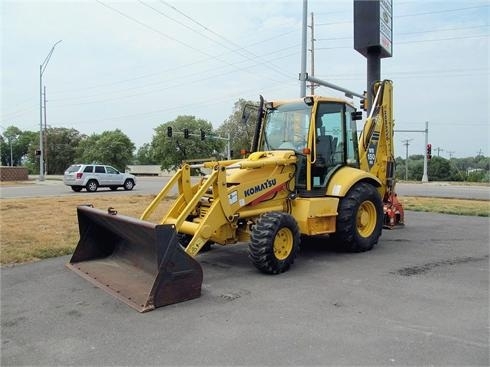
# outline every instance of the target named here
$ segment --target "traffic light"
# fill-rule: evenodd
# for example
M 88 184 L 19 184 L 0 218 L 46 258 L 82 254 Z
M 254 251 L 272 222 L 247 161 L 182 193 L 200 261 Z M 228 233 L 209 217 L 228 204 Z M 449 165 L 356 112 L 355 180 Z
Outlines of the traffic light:
M 432 156 L 431 153 L 431 144 L 427 144 L 426 152 L 427 158 L 428 159 L 430 160 Z
M 170 127 L 167 127 L 167 135 L 168 137 L 172 137 L 172 127 L 168 126 Z
M 187 139 L 189 138 L 189 131 L 186 127 L 186 129 L 184 129 L 184 138 Z
M 205 140 L 205 131 L 202 129 L 200 129 L 200 136 L 201 140 Z
M 360 101 L 360 107 L 362 110 L 367 111 L 369 107 L 369 105 L 367 97 L 367 92 L 365 91 L 364 90 L 363 97 Z

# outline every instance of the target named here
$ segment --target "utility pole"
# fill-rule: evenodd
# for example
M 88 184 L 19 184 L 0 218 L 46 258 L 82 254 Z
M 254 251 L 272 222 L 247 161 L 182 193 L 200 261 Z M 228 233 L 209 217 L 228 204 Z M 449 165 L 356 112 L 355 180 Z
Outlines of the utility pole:
M 448 155 L 449 155 L 449 159 L 452 159 L 452 157 L 455 152 L 456 151 L 447 151 Z
M 301 63 L 301 71 L 299 79 L 300 79 L 300 97 L 306 97 L 306 84 L 307 76 L 306 67 L 307 33 L 307 10 L 308 6 L 307 4 L 307 0 L 303 0 L 303 9 L 302 32 L 302 40 Z
M 407 182 L 408 178 L 408 161 L 409 157 L 408 152 L 409 142 L 413 140 L 414 139 L 406 139 L 401 141 L 405 143 L 404 144 L 406 148 L 406 153 L 405 170 L 405 179 Z
M 437 150 L 437 156 L 439 157 L 440 156 L 440 152 L 445 150 L 439 147 L 438 147 L 434 150 Z
M 315 40 L 314 35 L 314 14 L 312 11 L 311 16 L 311 27 L 310 25 L 311 31 L 311 50 L 310 48 L 311 54 L 311 55 L 310 75 L 313 76 L 315 75 L 314 70 L 314 44 Z M 315 94 L 315 87 L 316 87 L 315 83 L 311 82 L 310 83 L 310 94 L 313 95 Z
M 426 121 L 425 124 L 425 130 L 394 130 L 394 132 L 416 132 L 420 133 L 421 132 L 425 134 L 425 143 L 423 155 L 424 157 L 424 162 L 423 173 L 422 182 L 428 182 L 427 157 L 426 148 L 427 150 L 428 140 L 428 121 Z

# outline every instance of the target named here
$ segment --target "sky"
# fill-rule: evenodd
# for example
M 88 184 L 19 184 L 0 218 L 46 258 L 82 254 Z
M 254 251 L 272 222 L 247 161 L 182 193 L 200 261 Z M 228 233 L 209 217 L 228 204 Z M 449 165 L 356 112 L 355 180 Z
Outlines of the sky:
M 136 1 L 86 0 L 81 1 L 1 0 L 0 5 L 1 68 L 0 131 L 13 124 L 23 130 L 40 131 L 40 68 L 56 43 L 42 76 L 47 101 L 46 116 L 47 126 L 73 128 L 87 135 L 120 128 L 138 147 L 151 141 L 156 127 L 181 115 L 190 115 L 210 121 L 216 129 L 232 114 L 235 102 L 241 98 L 257 102 L 260 94 L 267 100 L 300 97 L 301 46 L 303 1 L 271 0 Z M 394 84 L 395 156 L 425 154 L 425 122 L 429 124 L 429 139 L 433 155 L 448 157 L 490 156 L 489 107 L 489 0 L 393 0 L 393 55 L 381 60 L 381 79 L 391 79 Z M 358 93 L 366 90 L 366 58 L 353 49 L 353 0 L 308 0 L 308 49 L 311 49 L 311 13 L 313 13 L 314 47 L 314 76 Z M 333 89 L 321 87 L 314 90 L 317 95 L 346 97 Z M 311 51 L 307 52 L 307 72 L 311 71 Z

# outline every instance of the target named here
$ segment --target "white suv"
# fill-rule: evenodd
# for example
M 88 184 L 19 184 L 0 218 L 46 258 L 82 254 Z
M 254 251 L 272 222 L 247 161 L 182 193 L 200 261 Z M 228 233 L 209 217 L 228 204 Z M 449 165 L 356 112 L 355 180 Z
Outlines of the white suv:
M 132 190 L 136 183 L 136 179 L 134 175 L 123 173 L 120 172 L 111 166 L 95 164 L 73 164 L 64 173 L 63 181 L 65 185 L 71 186 L 72 190 L 76 192 L 80 192 L 85 187 L 87 191 L 92 192 L 97 191 L 98 187 L 108 187 L 112 190 L 117 190 L 118 187 L 122 187 L 126 190 Z

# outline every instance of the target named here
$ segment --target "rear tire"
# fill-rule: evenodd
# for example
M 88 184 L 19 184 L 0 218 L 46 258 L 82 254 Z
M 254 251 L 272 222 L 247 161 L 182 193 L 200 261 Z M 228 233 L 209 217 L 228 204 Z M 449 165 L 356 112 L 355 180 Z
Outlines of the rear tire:
M 134 185 L 134 181 L 130 179 L 127 179 L 124 183 L 124 189 L 127 191 L 129 191 L 133 189 Z
M 336 224 L 336 233 L 332 236 L 341 250 L 349 252 L 362 252 L 371 250 L 378 241 L 381 234 L 383 222 L 383 207 L 381 198 L 376 188 L 372 185 L 367 183 L 361 182 L 352 187 L 344 198 L 341 199 L 339 206 Z
M 98 188 L 98 182 L 95 180 L 90 180 L 86 185 L 86 190 L 89 192 L 96 192 Z
M 299 228 L 294 218 L 289 214 L 277 212 L 270 212 L 261 216 L 253 228 L 249 248 L 249 257 L 256 268 L 265 273 L 272 274 L 278 274 L 287 271 L 294 262 L 296 256 L 299 248 L 300 238 Z

